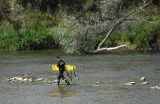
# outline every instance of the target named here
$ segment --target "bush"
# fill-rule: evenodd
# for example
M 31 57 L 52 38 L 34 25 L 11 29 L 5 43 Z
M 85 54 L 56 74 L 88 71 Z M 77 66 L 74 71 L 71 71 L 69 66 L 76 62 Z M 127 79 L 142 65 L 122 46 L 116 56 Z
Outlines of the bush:
M 86 30 L 84 29 L 86 29 L 85 26 L 81 25 L 75 17 L 71 16 L 67 17 L 65 17 L 62 21 L 57 27 L 53 28 L 51 32 L 49 33 L 51 34 L 55 37 L 54 38 L 58 44 L 60 44 L 68 54 L 72 54 L 74 53 L 79 54 L 81 50 L 81 42 L 83 42 L 83 40 L 82 40 Z
M 31 50 L 44 49 L 51 48 L 50 44 L 54 42 L 54 41 L 52 36 L 48 35 L 48 32 L 51 30 L 41 27 L 40 27 L 36 29 L 30 29 L 32 30 L 23 32 L 22 38 L 20 38 L 18 42 L 19 42 L 18 50 Z
M 52 48 L 53 44 L 54 44 L 54 40 L 52 35 L 48 35 L 51 26 L 55 25 L 55 20 L 54 16 L 53 16 L 49 13 L 48 12 L 44 14 L 37 9 L 33 10 L 32 9 L 31 7 L 28 7 L 24 14 L 25 16 L 25 17 L 22 23 L 21 21 L 21 25 L 18 29 L 19 34 L 13 26 L 13 24 L 5 23 L 10 25 L 5 25 L 4 29 L 1 29 L 0 32 L 0 48 L 12 50 L 30 50 L 45 49 Z
M 17 40 L 18 42 L 18 37 L 14 29 L 12 28 L 14 27 L 9 27 L 5 29 L 4 29 L 2 33 L 1 31 L 0 38 L 0 48 L 5 49 L 13 50 L 17 50 L 17 44 L 18 46 Z
M 152 22 L 143 22 L 130 28 L 127 29 L 129 30 L 126 30 L 121 33 L 122 35 L 122 40 L 127 41 L 125 42 L 130 42 L 131 44 L 136 46 L 137 49 L 158 49 L 159 45 L 158 46 L 159 42 L 160 28 L 160 21 L 154 21 Z
M 85 44 L 84 48 L 85 52 L 89 53 L 93 51 L 94 49 L 95 51 L 95 49 L 100 42 L 101 42 L 102 38 L 102 36 L 96 36 L 98 37 L 94 37 L 94 38 L 89 40 L 85 42 Z

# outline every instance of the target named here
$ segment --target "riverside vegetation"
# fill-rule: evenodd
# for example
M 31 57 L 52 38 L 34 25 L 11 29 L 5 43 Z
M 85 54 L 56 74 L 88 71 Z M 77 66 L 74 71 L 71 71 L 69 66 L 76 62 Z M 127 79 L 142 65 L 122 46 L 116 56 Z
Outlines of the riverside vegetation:
M 129 44 L 128 47 L 130 49 L 155 50 L 159 50 L 160 48 L 160 0 L 75 0 L 12 0 L 0 0 L 0 49 L 15 50 L 28 50 L 49 49 L 58 48 L 62 49 L 67 53 L 71 54 L 92 53 L 103 39 L 107 33 L 113 26 L 115 24 L 128 13 L 146 4 L 150 2 L 146 7 L 141 9 L 128 17 L 124 22 L 115 29 L 103 44 L 103 46 L 108 47 L 114 47 L 123 44 Z

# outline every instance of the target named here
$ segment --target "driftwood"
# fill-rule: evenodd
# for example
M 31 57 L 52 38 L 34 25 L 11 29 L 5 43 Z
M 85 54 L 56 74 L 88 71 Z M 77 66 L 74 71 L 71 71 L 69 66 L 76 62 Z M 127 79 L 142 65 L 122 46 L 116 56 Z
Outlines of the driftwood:
M 144 10 L 142 9 L 150 4 L 150 2 L 148 2 L 148 3 L 144 5 L 139 8 L 132 11 L 120 19 L 119 18 L 118 22 L 116 22 L 108 32 L 104 38 L 99 44 L 96 50 L 93 51 L 93 53 L 98 53 L 98 52 L 107 50 L 108 51 L 114 50 L 127 46 L 127 44 L 123 44 L 115 47 L 109 47 L 111 48 L 105 47 L 101 47 L 107 39 L 117 27 L 121 25 L 130 15 L 132 15 L 137 12 L 141 10 Z

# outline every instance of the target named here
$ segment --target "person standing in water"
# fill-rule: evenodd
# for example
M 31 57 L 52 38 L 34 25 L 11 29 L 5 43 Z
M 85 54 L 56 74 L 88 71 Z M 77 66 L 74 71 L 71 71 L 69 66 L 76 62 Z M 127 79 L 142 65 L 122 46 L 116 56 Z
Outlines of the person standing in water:
M 66 72 L 65 67 L 65 62 L 58 56 L 57 55 L 57 59 L 58 63 L 57 61 L 57 66 L 59 69 L 58 79 L 57 84 L 59 84 L 61 79 L 66 81 L 64 82 L 68 85 L 70 85 L 70 82 L 65 78 L 63 74 L 64 72 L 65 70 Z M 68 73 L 67 75 L 69 76 Z

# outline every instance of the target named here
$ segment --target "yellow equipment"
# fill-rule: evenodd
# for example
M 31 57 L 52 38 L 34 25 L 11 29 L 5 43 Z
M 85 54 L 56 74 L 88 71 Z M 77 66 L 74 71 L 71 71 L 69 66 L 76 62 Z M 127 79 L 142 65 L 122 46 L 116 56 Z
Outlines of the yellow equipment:
M 77 68 L 75 66 L 69 65 L 65 65 L 65 70 L 69 72 L 69 71 L 73 71 Z M 52 64 L 52 70 L 55 71 L 59 71 L 59 69 L 56 64 Z

